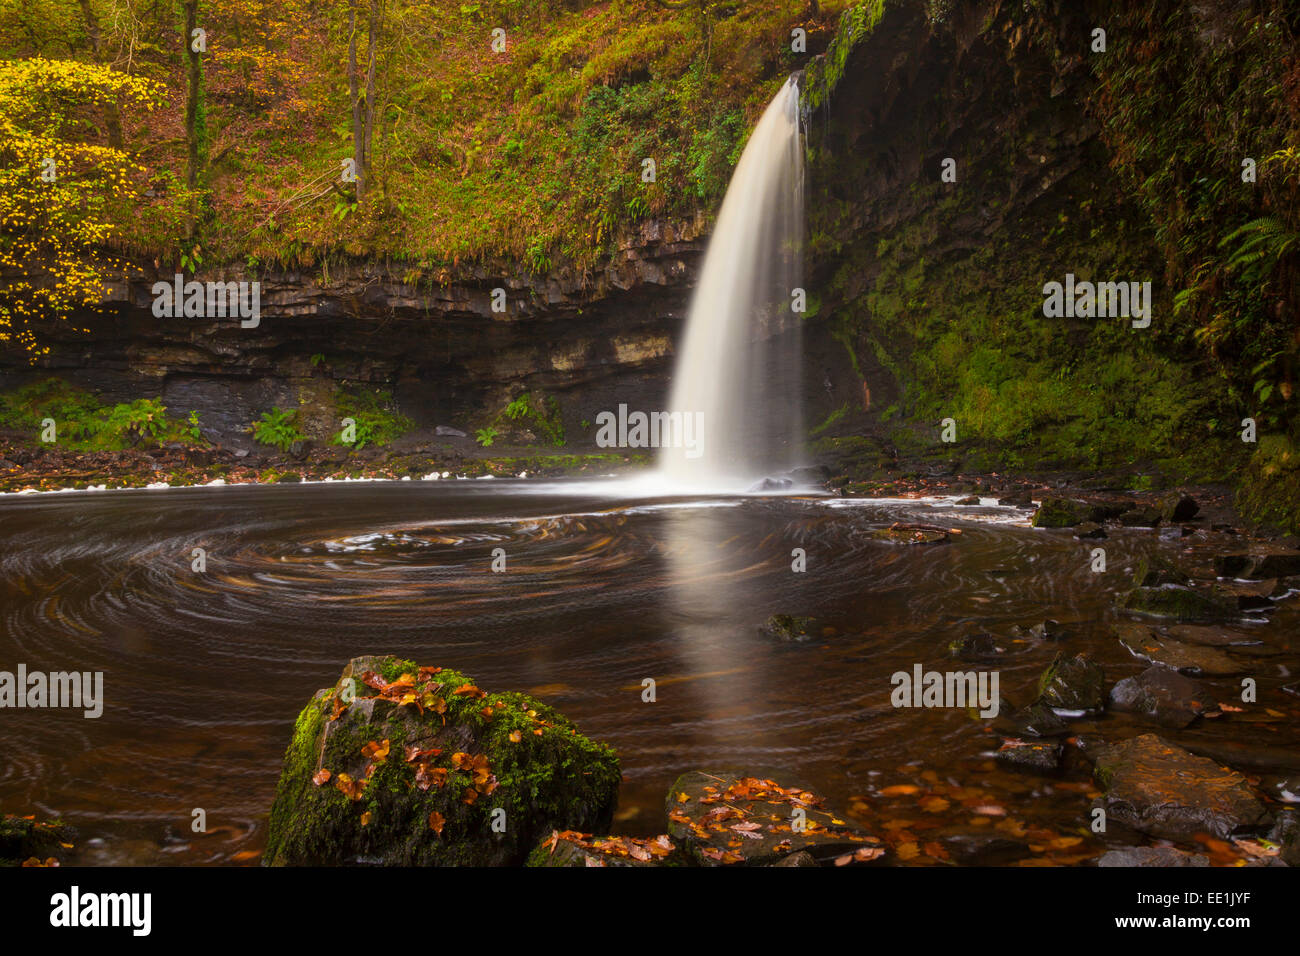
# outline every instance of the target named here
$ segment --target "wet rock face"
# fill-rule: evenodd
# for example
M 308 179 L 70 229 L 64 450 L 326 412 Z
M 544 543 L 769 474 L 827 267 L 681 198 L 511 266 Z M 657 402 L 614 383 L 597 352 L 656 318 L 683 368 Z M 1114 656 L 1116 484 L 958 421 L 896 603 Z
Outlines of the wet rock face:
M 369 657 L 352 660 L 335 686 L 318 692 L 299 715 L 272 807 L 265 859 L 269 865 L 509 865 L 522 863 L 544 834 L 557 830 L 606 831 L 616 804 L 620 770 L 612 748 L 584 739 L 567 719 L 545 704 L 517 693 L 487 694 L 460 673 L 390 657 Z
M 748 777 L 725 771 L 720 773 L 694 772 L 681 775 L 671 788 L 666 801 L 671 841 L 682 846 L 693 862 L 704 865 L 768 865 L 804 851 L 820 864 L 872 862 L 886 853 L 877 840 L 826 809 L 820 796 L 797 787 L 784 787 L 772 779 Z
M 1163 726 L 1178 729 L 1184 728 L 1196 720 L 1205 710 L 1206 689 L 1196 682 L 1167 667 L 1154 666 L 1137 676 L 1119 681 L 1111 690 L 1109 701 L 1112 710 L 1140 714 Z
M 393 390 L 399 410 L 423 426 L 465 423 L 467 416 L 506 401 L 512 388 L 536 388 L 560 395 L 568 431 L 621 401 L 649 409 L 664 406 L 667 375 L 705 243 L 702 222 L 641 222 L 604 264 L 581 273 L 561 264 L 543 276 L 531 273 L 521 262 L 501 261 L 467 267 L 412 284 L 399 268 L 364 262 L 331 267 L 327 274 L 293 269 L 254 275 L 234 266 L 224 274 L 199 274 L 198 280 L 260 281 L 262 318 L 257 328 L 241 329 L 237 321 L 154 317 L 152 283 L 172 276 L 149 267 L 143 278 L 111 287 L 103 317 L 53 324 L 43 333 L 54 349 L 39 373 L 32 373 L 19 355 L 0 355 L 0 377 L 17 382 L 35 375 L 61 375 L 113 402 L 160 396 L 170 408 L 199 410 L 204 433 L 230 447 L 238 447 L 248 424 L 272 406 L 297 408 L 299 393 L 315 380 L 373 383 Z M 492 290 L 506 291 L 506 312 L 492 311 Z
M 1116 627 L 1116 634 L 1121 644 L 1136 657 L 1159 664 L 1191 676 L 1226 676 L 1242 673 L 1244 666 L 1217 648 L 1201 644 L 1187 643 L 1167 637 L 1146 626 L 1134 624 L 1121 624 Z
M 1119 744 L 1098 744 L 1095 749 L 1094 777 L 1105 792 L 1099 803 L 1110 819 L 1153 836 L 1186 841 L 1203 832 L 1225 840 L 1233 834 L 1261 829 L 1269 825 L 1271 816 L 1240 774 L 1176 746 L 1153 734 L 1146 734 Z
M 1040 678 L 1038 702 L 1061 715 L 1094 715 L 1100 713 L 1105 707 L 1104 673 L 1101 667 L 1082 654 L 1069 658 L 1059 653 L 1056 658 Z

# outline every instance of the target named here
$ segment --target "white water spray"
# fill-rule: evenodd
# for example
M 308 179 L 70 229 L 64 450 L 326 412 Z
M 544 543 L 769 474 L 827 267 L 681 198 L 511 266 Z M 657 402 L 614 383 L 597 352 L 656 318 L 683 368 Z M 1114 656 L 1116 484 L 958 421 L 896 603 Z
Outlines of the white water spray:
M 698 417 L 704 437 L 694 457 L 677 448 L 661 449 L 659 475 L 663 485 L 697 490 L 735 491 L 795 465 L 802 433 L 799 316 L 793 309 L 794 295 L 801 282 L 803 229 L 803 157 L 799 126 L 797 80 L 792 75 L 767 108 L 750 137 L 728 187 L 691 304 L 684 343 L 676 362 L 669 411 Z

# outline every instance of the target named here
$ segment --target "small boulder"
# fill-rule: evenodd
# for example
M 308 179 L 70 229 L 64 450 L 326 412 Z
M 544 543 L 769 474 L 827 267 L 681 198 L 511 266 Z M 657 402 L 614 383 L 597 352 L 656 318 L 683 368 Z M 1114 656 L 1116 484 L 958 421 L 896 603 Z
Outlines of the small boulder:
M 1111 690 L 1109 699 L 1111 710 L 1139 714 L 1163 726 L 1178 729 L 1185 728 L 1201 716 L 1205 709 L 1204 701 L 1211 698 L 1200 684 L 1167 667 L 1152 666 L 1137 676 L 1121 680 Z
M 821 628 L 816 618 L 795 616 L 784 614 L 773 614 L 758 630 L 765 637 L 785 643 L 804 643 L 821 639 Z
M 1101 713 L 1105 708 L 1104 673 L 1101 667 L 1081 653 L 1069 659 L 1063 654 L 1059 654 L 1041 676 L 1038 685 L 1038 701 L 1061 716 L 1076 716 L 1095 715 Z
M 1170 743 L 1155 734 L 1145 734 L 1123 743 L 1098 745 L 1095 750 L 1094 779 L 1105 792 L 1099 803 L 1106 811 L 1108 818 L 1154 836 L 1186 841 L 1203 832 L 1225 840 L 1233 835 L 1267 827 L 1272 819 L 1242 775 Z
M 848 854 L 848 862 L 867 863 L 884 855 L 884 848 L 876 838 L 854 827 L 825 808 L 821 797 L 798 787 L 784 787 L 771 779 L 743 776 L 734 772 L 690 772 L 679 777 L 670 790 L 665 804 L 670 822 L 669 835 L 694 861 L 706 866 L 729 865 L 769 865 L 798 852 L 806 852 L 822 865 L 829 865 Z

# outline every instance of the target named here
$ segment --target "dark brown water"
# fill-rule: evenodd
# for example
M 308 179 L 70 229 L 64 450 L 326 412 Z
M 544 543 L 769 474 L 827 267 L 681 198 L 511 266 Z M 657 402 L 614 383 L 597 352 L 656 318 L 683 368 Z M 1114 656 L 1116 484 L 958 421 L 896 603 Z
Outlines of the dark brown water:
M 617 826 L 635 835 L 663 832 L 662 795 L 679 772 L 734 767 L 784 775 L 816 788 L 869 827 L 915 823 L 914 830 L 976 823 L 971 807 L 997 803 L 1024 826 L 1068 834 L 1087 823 L 1087 773 L 1052 782 L 1007 772 L 990 759 L 1000 740 L 964 711 L 894 709 L 889 675 L 918 663 L 934 669 L 972 669 L 945 659 L 948 641 L 981 628 L 1000 635 L 1051 616 L 1071 632 L 1065 644 L 1021 640 L 998 666 L 1003 696 L 1020 705 L 1059 646 L 1093 651 L 1112 681 L 1142 670 L 1105 630 L 1138 554 L 1206 547 L 1198 538 L 1166 543 L 1150 531 L 1116 531 L 1107 541 L 1108 573 L 1089 570 L 1090 541 L 1027 527 L 1027 513 L 1003 508 L 957 508 L 943 502 L 873 502 L 811 497 L 674 499 L 623 497 L 626 485 L 589 483 L 447 481 L 226 487 L 0 498 L 0 669 L 104 671 L 106 704 L 101 719 L 84 719 L 79 711 L 0 710 L 0 810 L 63 817 L 82 830 L 79 860 L 88 863 L 199 863 L 251 859 L 264 843 L 266 818 L 295 714 L 316 689 L 332 684 L 350 656 L 389 652 L 466 671 L 485 688 L 526 690 L 561 708 L 586 733 L 616 746 L 626 771 Z M 757 628 L 773 612 L 815 615 L 836 634 L 809 646 L 779 646 L 760 637 Z M 928 521 L 963 531 L 949 545 L 909 546 L 874 540 L 868 532 L 899 520 Z M 1294 677 L 1300 658 L 1276 640 L 1255 669 L 1263 696 Z M 1271 635 L 1296 632 L 1295 611 L 1284 607 L 1266 627 Z M 1267 731 L 1294 745 L 1295 711 Z M 193 809 L 206 810 L 209 834 L 191 833 Z M 658 702 L 643 703 L 641 681 L 656 679 Z M 207 549 L 207 572 L 189 568 L 195 547 Z M 793 548 L 806 549 L 808 570 L 791 572 Z M 896 798 L 878 793 L 898 783 L 922 789 Z M 507 572 L 489 570 L 495 547 L 506 552 Z

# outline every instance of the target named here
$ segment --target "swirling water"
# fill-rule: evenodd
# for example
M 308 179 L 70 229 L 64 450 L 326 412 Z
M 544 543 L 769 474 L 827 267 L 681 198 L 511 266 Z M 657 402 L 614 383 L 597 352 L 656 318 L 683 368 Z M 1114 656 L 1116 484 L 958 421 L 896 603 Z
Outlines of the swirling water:
M 486 688 L 526 690 L 557 706 L 589 734 L 617 747 L 626 772 L 617 824 L 624 833 L 662 833 L 662 795 L 677 774 L 695 768 L 732 767 L 783 774 L 820 790 L 840 805 L 910 767 L 993 788 L 1009 800 L 1034 795 L 1036 812 L 1059 810 L 1035 783 L 990 769 L 992 738 L 962 711 L 896 710 L 889 704 L 890 674 L 918 663 L 943 669 L 948 641 L 975 628 L 999 633 L 1052 616 L 1098 652 L 1112 680 L 1141 669 L 1104 632 L 1123 567 L 1160 544 L 1150 532 L 1117 531 L 1106 544 L 1115 577 L 1093 574 L 1073 536 L 1028 528 L 1025 512 L 999 507 L 958 508 L 942 500 L 872 501 L 806 496 L 632 497 L 620 482 L 445 481 L 252 486 L 0 498 L 0 669 L 104 671 L 106 703 L 99 720 L 66 710 L 0 711 L 0 810 L 62 816 L 82 830 L 81 863 L 223 862 L 250 856 L 264 844 L 264 825 L 295 715 L 314 691 L 335 681 L 346 660 L 361 653 L 393 653 L 465 671 Z M 1055 648 L 1014 643 L 1000 666 L 1003 695 L 1021 703 Z M 836 633 L 810 645 L 782 646 L 760 637 L 757 627 L 773 612 L 814 614 Z M 925 520 L 962 530 L 949 545 L 908 546 L 873 539 L 870 532 L 898 520 Z M 191 833 L 193 809 L 206 811 L 209 834 Z M 657 702 L 643 703 L 641 681 L 657 680 Z M 191 570 L 192 549 L 207 551 L 206 573 Z M 490 571 L 494 548 L 507 553 L 506 572 Z M 790 569 L 795 547 L 807 551 L 807 571 Z

